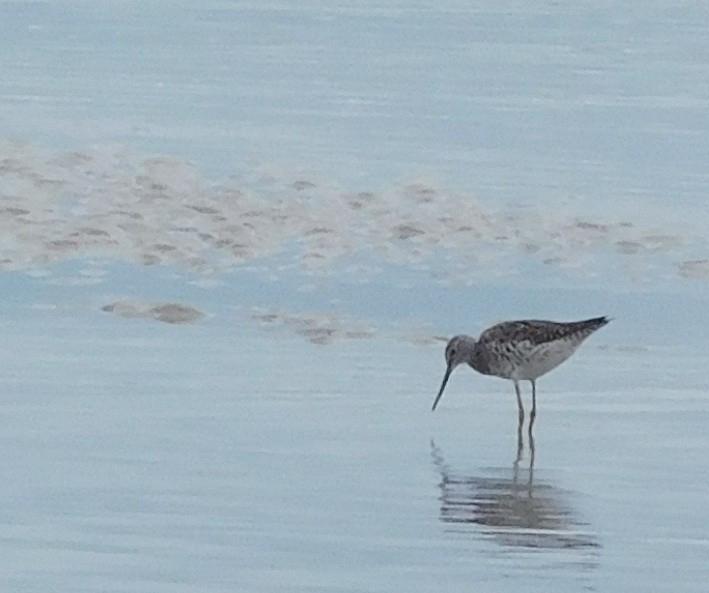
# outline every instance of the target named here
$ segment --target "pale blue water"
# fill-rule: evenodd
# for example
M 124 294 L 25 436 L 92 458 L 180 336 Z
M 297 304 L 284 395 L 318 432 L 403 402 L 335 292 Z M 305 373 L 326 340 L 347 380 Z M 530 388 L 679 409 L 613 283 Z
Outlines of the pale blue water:
M 429 409 L 443 369 L 440 351 L 383 340 L 362 340 L 322 347 L 262 333 L 207 325 L 187 327 L 119 320 L 97 314 L 60 318 L 47 328 L 43 318 L 4 321 L 6 343 L 17 345 L 3 350 L 2 442 L 3 446 L 2 581 L 4 590 L 209 591 L 388 591 L 393 589 L 465 591 L 568 590 L 629 591 L 702 591 L 706 575 L 706 482 L 703 471 L 707 450 L 706 357 L 668 349 L 645 352 L 600 351 L 590 343 L 579 357 L 540 382 L 532 488 L 528 488 L 528 449 L 519 464 L 515 487 L 516 405 L 508 383 L 459 371 L 435 415 Z
M 709 11 L 702 3 L 376 3 L 209 2 L 0 2 L 0 282 L 4 347 L 0 349 L 0 476 L 0 589 L 11 591 L 585 591 L 703 591 L 709 575 L 707 448 L 707 361 L 708 195 Z M 541 384 L 532 471 L 529 445 L 517 456 L 516 408 L 510 384 L 458 371 L 435 415 L 429 410 L 443 373 L 443 338 L 511 318 L 575 319 L 605 314 L 616 318 Z

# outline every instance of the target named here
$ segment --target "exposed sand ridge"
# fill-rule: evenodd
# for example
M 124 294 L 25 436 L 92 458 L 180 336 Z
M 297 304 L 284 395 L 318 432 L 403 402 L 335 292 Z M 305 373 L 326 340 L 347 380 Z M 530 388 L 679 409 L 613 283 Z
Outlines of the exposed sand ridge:
M 301 178 L 288 180 L 259 178 L 222 185 L 208 182 L 192 164 L 165 155 L 141 160 L 125 153 L 85 152 L 48 157 L 21 143 L 4 143 L 0 149 L 0 271 L 30 269 L 54 262 L 89 257 L 106 257 L 148 266 L 165 263 L 183 267 L 197 274 L 212 275 L 239 267 L 254 259 L 292 252 L 295 266 L 310 274 L 331 274 L 333 263 L 342 258 L 363 254 L 428 273 L 444 282 L 469 282 L 476 278 L 508 274 L 530 259 L 563 273 L 590 277 L 615 269 L 636 278 L 660 273 L 695 279 L 706 277 L 703 261 L 683 252 L 687 244 L 705 248 L 698 233 L 680 234 L 656 228 L 645 228 L 631 221 L 588 220 L 545 205 L 491 207 L 470 195 L 454 193 L 417 181 L 376 192 L 349 193 L 331 183 Z M 675 254 L 669 268 L 666 256 L 653 258 L 657 254 Z

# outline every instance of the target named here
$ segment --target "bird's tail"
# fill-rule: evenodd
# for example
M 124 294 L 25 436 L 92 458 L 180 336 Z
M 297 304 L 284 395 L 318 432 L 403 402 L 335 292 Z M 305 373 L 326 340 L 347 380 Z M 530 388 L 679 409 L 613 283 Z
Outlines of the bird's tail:
M 604 316 L 602 317 L 594 318 L 578 322 L 578 329 L 582 332 L 589 334 L 604 326 L 613 319 Z

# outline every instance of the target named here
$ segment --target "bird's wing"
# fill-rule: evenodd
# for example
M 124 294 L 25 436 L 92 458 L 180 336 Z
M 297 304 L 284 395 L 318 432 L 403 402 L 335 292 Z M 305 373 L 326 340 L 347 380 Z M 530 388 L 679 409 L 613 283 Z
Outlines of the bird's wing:
M 477 343 L 490 345 L 508 343 L 520 343 L 527 342 L 532 347 L 555 341 L 573 337 L 581 341 L 608 322 L 607 318 L 602 317 L 581 321 L 568 323 L 537 320 L 526 320 L 506 322 L 493 326 L 483 332 Z

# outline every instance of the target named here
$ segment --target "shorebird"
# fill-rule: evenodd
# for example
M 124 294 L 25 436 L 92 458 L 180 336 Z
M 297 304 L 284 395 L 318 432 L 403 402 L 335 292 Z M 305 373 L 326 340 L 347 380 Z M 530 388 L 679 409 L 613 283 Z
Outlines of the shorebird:
M 519 381 L 530 380 L 532 387 L 532 408 L 530 416 L 530 433 L 536 414 L 536 379 L 555 368 L 571 356 L 579 345 L 594 332 L 609 322 L 606 316 L 587 320 L 567 323 L 537 320 L 527 320 L 503 322 L 489 328 L 482 333 L 477 341 L 472 337 L 464 335 L 455 336 L 448 342 L 445 352 L 447 367 L 443 381 L 432 408 L 434 411 L 439 401 L 452 372 L 459 364 L 466 363 L 480 373 L 514 381 L 520 424 L 525 417 L 521 398 Z

